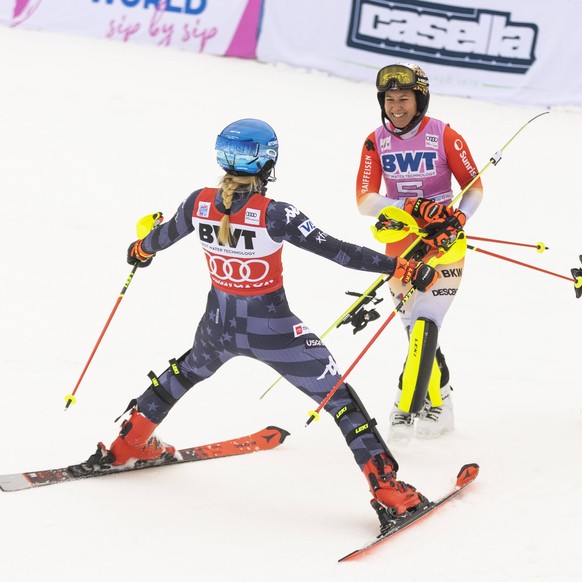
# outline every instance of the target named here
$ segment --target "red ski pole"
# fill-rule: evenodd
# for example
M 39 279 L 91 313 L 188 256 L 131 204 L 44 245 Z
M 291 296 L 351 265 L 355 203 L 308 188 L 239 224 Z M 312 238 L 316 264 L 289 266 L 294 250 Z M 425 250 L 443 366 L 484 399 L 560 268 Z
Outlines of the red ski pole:
M 578 282 L 576 278 L 567 276 L 547 270 L 501 255 L 476 247 L 472 245 L 467 245 L 467 248 L 477 252 L 481 253 L 503 260 L 538 271 L 569 281 L 574 283 Z
M 416 289 L 415 287 L 411 287 L 394 309 L 358 356 L 315 410 L 309 412 L 309 417 L 305 426 L 307 426 L 314 420 L 318 420 L 321 409 L 326 405 L 346 379 L 365 354 L 375 341 L 403 306 L 410 298 Z
M 139 266 L 135 265 L 132 269 L 121 291 L 98 339 L 90 355 L 72 392 L 65 396 L 66 403 L 65 412 L 70 405 L 76 403 L 76 399 L 75 395 L 96 352 L 107 330 L 112 319 L 116 312 L 118 307 L 122 300 Z M 154 228 L 163 221 L 163 214 L 160 212 L 145 216 L 138 221 L 137 226 L 137 234 L 139 239 L 143 239 Z
M 475 236 L 467 235 L 467 239 L 488 242 L 510 245 L 519 246 L 530 248 L 535 248 L 539 253 L 543 253 L 546 250 L 550 248 L 542 242 L 538 242 L 537 244 L 532 244 L 502 240 L 498 239 L 487 238 Z
M 416 288 L 412 285 L 396 306 L 368 343 L 327 395 L 315 410 L 309 412 L 309 417 L 306 423 L 306 427 L 314 420 L 318 420 L 320 411 L 329 401 L 362 358 L 383 331 L 414 293 Z M 440 249 L 439 254 L 429 259 L 426 264 L 432 267 L 443 261 L 447 253 L 451 253 L 448 257 L 454 256 L 459 258 L 464 256 L 467 247 L 465 233 L 461 231 L 453 244 L 445 248 Z
M 138 267 L 138 265 L 134 266 L 125 283 L 110 314 L 100 335 L 92 351 L 72 392 L 65 396 L 66 403 L 65 412 L 69 407 L 70 405 L 76 403 L 76 399 L 75 394 L 103 338 L 115 313 L 129 286 Z

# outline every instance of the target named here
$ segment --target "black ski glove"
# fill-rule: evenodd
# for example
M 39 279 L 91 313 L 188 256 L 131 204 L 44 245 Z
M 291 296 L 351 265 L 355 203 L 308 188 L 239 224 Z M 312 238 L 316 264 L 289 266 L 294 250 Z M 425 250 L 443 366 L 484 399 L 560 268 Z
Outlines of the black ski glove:
M 142 249 L 142 240 L 140 239 L 130 244 L 127 253 L 127 261 L 130 265 L 135 266 L 142 268 L 146 267 L 150 265 L 156 253 L 150 254 L 146 252 Z

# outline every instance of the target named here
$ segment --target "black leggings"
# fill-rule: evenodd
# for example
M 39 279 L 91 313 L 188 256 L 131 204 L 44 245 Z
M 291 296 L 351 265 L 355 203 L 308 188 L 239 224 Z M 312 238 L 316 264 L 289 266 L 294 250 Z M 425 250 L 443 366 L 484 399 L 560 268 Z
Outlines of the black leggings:
M 192 348 L 175 362 L 157 378 L 152 378 L 152 385 L 137 399 L 139 412 L 158 425 L 166 416 L 174 404 L 193 386 L 212 375 L 226 362 L 236 356 L 247 356 L 263 362 L 319 404 L 336 384 L 341 375 L 331 353 L 319 338 L 314 334 L 291 312 L 283 289 L 264 295 L 242 296 L 228 294 L 213 287 L 209 293 L 205 312 L 199 323 Z M 387 451 L 373 430 L 364 430 L 355 438 L 355 430 L 370 420 L 362 413 L 344 384 L 335 393 L 324 409 L 333 415 L 347 406 L 348 412 L 342 415 L 338 424 L 347 441 L 360 468 L 374 455 Z

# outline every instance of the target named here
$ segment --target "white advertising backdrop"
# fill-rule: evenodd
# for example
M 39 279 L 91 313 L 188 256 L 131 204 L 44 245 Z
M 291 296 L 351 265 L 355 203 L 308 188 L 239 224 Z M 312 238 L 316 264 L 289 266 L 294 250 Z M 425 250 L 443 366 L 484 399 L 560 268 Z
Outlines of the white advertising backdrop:
M 582 20 L 582 1 L 556 0 L 551 6 L 540 0 L 526 2 L 497 0 L 449 0 L 445 3 L 432 3 L 413 0 L 301 0 L 291 3 L 286 0 L 266 0 L 264 7 L 263 23 L 257 54 L 260 61 L 281 62 L 304 68 L 320 70 L 359 81 L 374 82 L 377 70 L 390 62 L 413 61 L 424 67 L 431 81 L 431 90 L 436 93 L 475 98 L 495 102 L 547 107 L 556 106 L 582 106 L 582 43 L 567 40 L 577 38 L 577 24 Z
M 218 55 L 241 57 L 321 71 L 358 81 L 374 82 L 376 70 L 390 62 L 413 61 L 424 67 L 430 79 L 432 93 L 475 98 L 492 102 L 543 107 L 582 106 L 582 43 L 571 41 L 577 38 L 576 24 L 582 20 L 582 2 L 575 0 L 555 0 L 550 7 L 541 0 L 523 2 L 516 0 L 448 0 L 445 4 L 413 0 L 259 0 L 0 0 L 0 25 L 69 33 L 126 42 L 150 44 Z
M 0 0 L 0 23 L 11 26 L 56 31 L 116 40 L 124 42 L 137 42 L 212 54 L 251 58 L 255 57 L 257 37 L 262 0 Z

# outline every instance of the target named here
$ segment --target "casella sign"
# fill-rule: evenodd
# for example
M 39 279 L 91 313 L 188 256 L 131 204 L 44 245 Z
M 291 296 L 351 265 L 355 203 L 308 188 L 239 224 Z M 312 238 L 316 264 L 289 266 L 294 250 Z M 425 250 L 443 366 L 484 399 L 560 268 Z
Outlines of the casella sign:
M 400 57 L 404 60 L 419 60 L 445 65 L 519 74 L 525 74 L 536 59 L 534 53 L 538 32 L 537 24 L 511 21 L 511 13 L 477 8 L 470 8 L 410 0 L 393 1 L 383 0 L 353 0 L 347 45 L 353 48 Z

